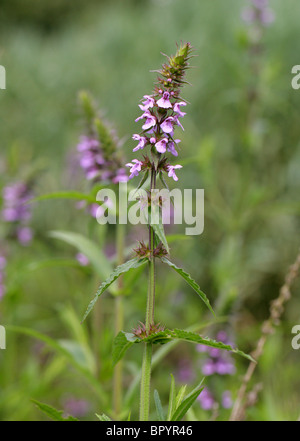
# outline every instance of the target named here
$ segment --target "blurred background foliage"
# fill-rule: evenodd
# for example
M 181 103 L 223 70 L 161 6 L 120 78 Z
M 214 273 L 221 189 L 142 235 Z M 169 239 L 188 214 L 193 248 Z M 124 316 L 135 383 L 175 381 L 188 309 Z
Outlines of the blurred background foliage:
M 191 41 L 196 53 L 188 78 L 191 83 L 182 94 L 189 102 L 180 152 L 180 188 L 205 188 L 205 228 L 203 234 L 171 243 L 172 258 L 191 272 L 211 300 L 219 316 L 227 316 L 225 322 L 208 328 L 204 333 L 215 337 L 217 330 L 225 329 L 243 351 L 252 351 L 259 336 L 261 323 L 268 316 L 269 302 L 277 296 L 286 272 L 299 251 L 299 172 L 300 160 L 299 93 L 291 88 L 291 67 L 299 63 L 299 1 L 270 0 L 277 19 L 262 35 L 259 54 L 253 53 L 247 25 L 241 20 L 241 11 L 248 1 L 232 0 L 187 0 L 67 1 L 1 0 L 0 5 L 0 62 L 7 71 L 7 89 L 0 92 L 1 147 L 0 160 L 0 185 L 34 176 L 36 195 L 62 190 L 88 191 L 88 185 L 72 166 L 72 159 L 82 129 L 77 100 L 78 90 L 90 91 L 125 143 L 125 154 L 128 160 L 133 158 L 131 135 L 138 130 L 134 120 L 140 114 L 137 105 L 143 95 L 151 92 L 155 74 L 148 72 L 161 66 L 164 57 L 159 53 L 175 53 L 175 42 Z M 0 352 L 0 420 L 28 420 L 45 418 L 30 400 L 38 399 L 87 419 L 94 419 L 94 413 L 109 412 L 112 370 L 110 360 L 113 305 L 110 294 L 103 295 L 95 314 L 83 326 L 78 323 L 100 280 L 92 266 L 83 267 L 75 260 L 76 249 L 49 236 L 50 230 L 69 230 L 87 236 L 113 260 L 115 228 L 102 229 L 85 213 L 76 209 L 74 201 L 44 201 L 33 204 L 34 242 L 25 248 L 7 236 L 7 226 L 1 221 L 0 234 L 1 248 L 9 257 L 6 272 L 6 293 L 0 304 L 0 323 L 7 326 L 7 350 Z M 263 385 L 257 405 L 248 410 L 247 418 L 260 420 L 297 419 L 300 413 L 299 380 L 299 353 L 291 349 L 291 327 L 300 322 L 299 282 L 276 333 L 270 339 L 253 381 Z M 172 275 L 158 270 L 157 320 L 169 327 L 185 327 L 211 320 L 197 298 Z M 171 372 L 179 372 L 182 359 L 192 368 L 194 381 L 202 377 L 200 364 L 203 356 L 192 346 L 182 344 L 160 361 L 153 376 L 153 383 L 166 403 Z M 145 273 L 139 273 L 128 282 L 132 292 L 126 299 L 126 331 L 143 319 L 145 303 Z M 210 379 L 216 391 L 230 390 L 234 399 L 247 364 L 245 360 L 236 359 L 237 371 L 234 376 Z M 137 374 L 141 359 L 140 348 L 134 348 L 126 356 L 126 388 Z M 211 412 L 202 410 L 198 404 L 193 407 L 197 419 L 211 419 Z M 137 397 L 136 390 L 126 403 L 136 417 Z M 135 244 L 136 232 L 129 230 L 127 245 Z M 219 411 L 218 419 L 228 419 L 229 409 Z M 173 228 L 168 233 L 184 232 Z

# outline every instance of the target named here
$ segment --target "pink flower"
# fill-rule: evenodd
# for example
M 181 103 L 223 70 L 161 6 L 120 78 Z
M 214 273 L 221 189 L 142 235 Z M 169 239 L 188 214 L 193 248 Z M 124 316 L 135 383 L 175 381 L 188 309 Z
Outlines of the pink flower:
M 165 153 L 167 148 L 168 140 L 167 138 L 163 138 L 155 144 L 155 146 L 158 152 L 161 153 Z
M 143 126 L 142 125 L 143 130 L 148 130 L 156 125 L 157 121 L 155 116 L 151 114 L 149 110 L 146 110 L 142 115 L 135 120 L 135 122 L 139 121 L 141 119 L 145 118 L 146 120 Z
M 140 142 L 138 144 L 133 150 L 134 152 L 140 149 L 143 149 L 147 143 L 148 139 L 145 137 L 141 136 L 137 134 L 134 134 L 131 138 L 135 140 Z
M 142 162 L 136 159 L 132 160 L 132 163 L 127 163 L 126 166 L 129 167 L 130 167 L 130 173 L 129 179 L 131 179 L 136 176 L 138 176 L 138 175 L 141 170 L 141 168 L 143 164 Z
M 89 265 L 89 260 L 87 256 L 85 254 L 81 253 L 77 253 L 76 255 L 76 259 L 79 263 L 81 266 L 85 266 Z
M 180 165 L 176 165 L 174 166 L 168 165 L 168 176 L 173 178 L 175 180 L 173 181 L 178 181 L 178 177 L 176 176 L 175 171 L 176 169 L 180 169 L 183 167 Z
M 164 92 L 162 98 L 160 98 L 157 102 L 158 107 L 165 108 L 165 109 L 170 108 L 172 108 L 172 105 L 169 100 L 170 96 L 169 92 Z
M 179 103 L 175 103 L 173 108 L 174 112 L 178 114 L 179 117 L 183 117 L 187 114 L 186 113 L 181 111 L 180 108 L 182 106 L 186 106 L 186 103 L 184 102 L 177 102 Z
M 155 103 L 155 99 L 152 96 L 146 95 L 144 97 L 146 100 L 142 102 L 143 103 L 139 105 L 140 109 L 144 111 L 148 110 L 148 109 L 153 107 Z
M 21 245 L 26 246 L 32 241 L 33 235 L 31 228 L 22 226 L 17 229 L 17 236 L 18 240 Z
M 175 148 L 175 144 L 177 144 L 181 142 L 181 140 L 177 139 L 173 141 L 170 141 L 168 144 L 168 151 L 175 156 L 178 156 L 178 153 Z
M 173 133 L 174 127 L 173 128 L 174 117 L 170 116 L 171 117 L 166 118 L 160 126 L 164 133 L 168 133 L 169 134 Z

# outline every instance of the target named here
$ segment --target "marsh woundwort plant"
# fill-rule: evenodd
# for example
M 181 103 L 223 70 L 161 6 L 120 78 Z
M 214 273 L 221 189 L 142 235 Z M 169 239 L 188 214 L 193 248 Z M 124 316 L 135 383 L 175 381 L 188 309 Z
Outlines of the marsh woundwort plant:
M 147 198 L 141 202 L 141 210 L 147 212 L 148 232 L 148 243 L 140 242 L 139 246 L 134 250 L 136 257 L 124 263 L 120 264 L 100 286 L 94 298 L 90 303 L 84 315 L 83 320 L 87 317 L 98 299 L 122 274 L 145 265 L 148 265 L 148 290 L 146 304 L 145 322 L 141 324 L 130 333 L 121 331 L 116 336 L 113 345 L 112 358 L 115 365 L 120 361 L 128 348 L 137 343 L 142 343 L 144 347 L 141 375 L 139 417 L 141 421 L 149 420 L 151 368 L 153 343 L 163 344 L 176 340 L 183 340 L 208 346 L 213 348 L 236 352 L 249 358 L 246 354 L 225 343 L 202 337 L 196 333 L 179 329 L 169 330 L 155 322 L 156 266 L 158 262 L 166 264 L 185 280 L 188 284 L 199 296 L 213 314 L 210 302 L 197 283 L 188 273 L 169 260 L 169 248 L 162 220 L 162 200 L 155 198 L 159 180 L 166 188 L 166 175 L 175 181 L 179 181 L 175 171 L 182 169 L 182 165 L 172 165 L 170 158 L 178 156 L 178 145 L 180 141 L 173 135 L 178 125 L 182 130 L 181 118 L 186 115 L 181 109 L 188 104 L 180 95 L 181 88 L 186 82 L 185 75 L 188 68 L 192 50 L 191 43 L 182 43 L 174 56 L 167 56 L 167 61 L 158 72 L 158 77 L 152 94 L 144 96 L 139 106 L 143 114 L 137 118 L 136 122 L 143 120 L 142 131 L 132 137 L 138 144 L 133 148 L 134 152 L 142 150 L 143 155 L 141 159 L 134 159 L 126 165 L 130 170 L 130 179 L 140 175 L 140 181 L 137 190 L 143 186 L 147 186 Z M 156 390 L 154 394 L 157 413 L 160 420 L 176 421 L 181 420 L 202 391 L 202 380 L 192 392 L 185 396 L 181 389 L 176 397 L 175 390 L 175 381 L 172 375 L 168 412 L 168 416 L 164 415 L 159 395 Z M 86 147 L 86 138 L 84 144 L 84 150 L 90 151 L 90 141 Z M 92 169 L 92 178 L 97 170 Z M 90 153 L 87 162 L 90 167 Z M 102 164 L 96 166 L 98 172 Z

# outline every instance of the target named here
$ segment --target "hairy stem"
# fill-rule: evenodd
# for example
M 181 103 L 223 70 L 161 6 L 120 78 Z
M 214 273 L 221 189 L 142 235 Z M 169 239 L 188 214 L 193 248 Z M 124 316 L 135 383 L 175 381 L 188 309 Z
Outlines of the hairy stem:
M 149 421 L 150 397 L 151 367 L 152 355 L 152 343 L 146 343 L 145 345 L 143 358 L 141 379 L 140 402 L 140 421 Z M 150 225 L 149 228 L 149 247 L 150 251 L 149 268 L 148 293 L 147 297 L 146 320 L 146 329 L 149 333 L 151 326 L 154 322 L 155 294 L 155 259 L 153 254 L 154 246 L 154 231 Z M 151 182 L 150 195 L 152 190 L 156 188 L 156 171 L 153 165 L 152 167 L 151 176 Z

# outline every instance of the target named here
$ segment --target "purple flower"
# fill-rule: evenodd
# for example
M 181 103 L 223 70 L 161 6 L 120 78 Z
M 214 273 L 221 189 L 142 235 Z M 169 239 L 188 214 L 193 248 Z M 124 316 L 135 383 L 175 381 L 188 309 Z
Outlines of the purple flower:
M 139 105 L 140 109 L 144 111 L 148 110 L 148 109 L 153 107 L 155 103 L 155 99 L 151 96 L 147 95 L 144 95 L 145 101 L 142 102 L 142 105 Z
M 168 176 L 173 178 L 176 181 L 178 181 L 178 178 L 175 173 L 175 170 L 178 169 L 182 168 L 182 166 L 180 165 L 176 165 L 174 166 L 168 165 Z
M 208 376 L 212 375 L 216 372 L 215 368 L 215 364 L 213 360 L 209 359 L 203 364 L 202 369 L 202 371 L 203 375 Z
M 275 16 L 274 11 L 269 8 L 265 8 L 267 9 L 262 10 L 260 16 L 261 23 L 267 26 L 273 23 L 275 19 Z
M 4 220 L 7 222 L 19 222 L 28 221 L 31 217 L 31 207 L 27 202 L 32 198 L 32 194 L 28 187 L 24 182 L 18 182 L 14 184 L 6 187 L 3 190 L 4 207 L 2 212 Z
M 76 255 L 76 259 L 80 264 L 82 266 L 86 266 L 90 264 L 89 260 L 85 254 L 81 253 L 77 253 Z
M 174 118 L 174 122 L 182 128 L 183 131 L 184 129 L 184 128 L 179 120 L 177 115 L 175 115 Z
M 203 410 L 209 410 L 213 409 L 214 405 L 215 405 L 215 401 L 212 394 L 211 393 L 208 389 L 209 388 L 205 387 L 200 394 L 197 399 L 199 402 Z
M 269 6 L 269 0 L 251 0 L 252 5 L 243 9 L 241 14 L 242 18 L 245 22 L 250 24 L 256 22 L 263 26 L 267 26 L 271 24 L 275 19 L 275 15 L 273 11 Z
M 32 192 L 27 184 L 23 182 L 18 182 L 4 188 L 3 193 L 4 205 L 2 213 L 3 219 L 7 222 L 13 223 L 15 228 L 15 234 L 21 245 L 28 245 L 32 239 L 32 230 L 26 225 L 30 219 L 32 214 L 31 209 L 31 205 L 27 203 L 33 196 Z
M 126 166 L 129 167 L 130 167 L 130 173 L 129 179 L 131 179 L 136 176 L 138 176 L 138 175 L 141 170 L 141 168 L 143 164 L 142 162 L 136 159 L 132 160 L 132 163 L 127 163 Z
M 173 126 L 173 122 L 175 121 L 174 117 L 171 116 L 167 118 L 160 124 L 160 126 L 164 133 L 171 134 L 173 134 L 174 127 Z
M 232 408 L 233 404 L 232 398 L 231 396 L 231 392 L 227 390 L 228 391 L 224 391 L 222 395 L 222 407 L 226 409 L 228 409 Z
M 179 139 L 175 139 L 177 140 L 171 140 L 168 144 L 168 151 L 175 156 L 178 156 L 178 153 L 175 148 L 175 144 L 177 144 L 181 142 Z
M 126 173 L 126 170 L 123 168 L 121 168 L 117 170 L 116 175 L 112 178 L 112 182 L 116 184 L 120 182 L 127 182 L 129 178 Z
M 189 361 L 182 359 L 179 364 L 179 368 L 177 372 L 177 376 L 179 381 L 183 383 L 189 383 L 193 381 L 195 377 L 195 375 L 194 371 L 191 366 Z
M 77 150 L 80 152 L 88 151 L 89 150 L 98 149 L 100 145 L 99 141 L 93 138 L 88 137 L 86 136 L 82 136 L 79 143 L 77 146 Z
M 151 114 L 149 110 L 146 110 L 142 115 L 135 120 L 135 122 L 140 121 L 138 120 L 143 119 L 145 118 L 146 120 L 142 127 L 144 131 L 145 130 L 148 130 L 156 125 L 157 121 L 155 116 Z
M 158 152 L 161 153 L 165 153 L 167 149 L 168 139 L 169 138 L 162 138 L 160 141 L 156 142 L 155 146 Z
M 157 102 L 158 107 L 168 109 L 168 108 L 172 108 L 172 105 L 170 101 L 169 102 L 170 94 L 169 92 L 164 92 L 162 96 Z
M 119 163 L 114 156 L 113 152 L 107 159 L 108 154 L 105 155 L 100 142 L 96 139 L 85 136 L 84 135 L 77 146 L 77 150 L 79 154 L 79 164 L 83 171 L 87 180 L 107 181 L 111 181 L 112 183 L 125 182 L 128 180 L 125 170 Z
M 87 413 L 89 411 L 90 405 L 88 401 L 71 397 L 68 397 L 68 398 L 64 400 L 64 402 L 63 406 L 67 415 L 71 415 L 78 418 L 80 417 L 84 417 Z
M 219 374 L 220 375 L 233 375 L 236 371 L 236 369 L 234 365 L 231 360 L 223 358 L 220 357 L 215 363 L 215 373 Z
M 183 117 L 187 114 L 186 113 L 181 111 L 180 108 L 182 106 L 186 106 L 186 103 L 184 102 L 177 102 L 179 103 L 175 103 L 173 108 L 174 112 L 178 114 L 179 117 Z
M 17 230 L 17 236 L 18 240 L 22 245 L 27 246 L 32 240 L 33 236 L 32 229 L 24 226 L 25 227 L 19 227 Z
M 93 203 L 88 206 L 88 211 L 92 217 L 97 218 L 98 209 L 100 208 L 99 204 L 95 203 Z
M 202 367 L 202 373 L 207 376 L 215 374 L 222 375 L 232 375 L 235 373 L 236 369 L 233 361 L 231 355 L 227 352 L 218 348 L 210 347 L 203 345 L 198 345 L 196 349 L 200 352 L 205 352 L 210 356 L 204 363 Z M 227 333 L 221 330 L 217 335 L 217 340 L 223 343 L 228 345 L 233 346 L 233 345 L 228 338 Z
M 131 138 L 135 140 L 140 142 L 138 144 L 133 150 L 134 152 L 140 149 L 143 149 L 147 143 L 148 141 L 148 139 L 146 137 L 138 135 L 139 134 L 134 134 Z

